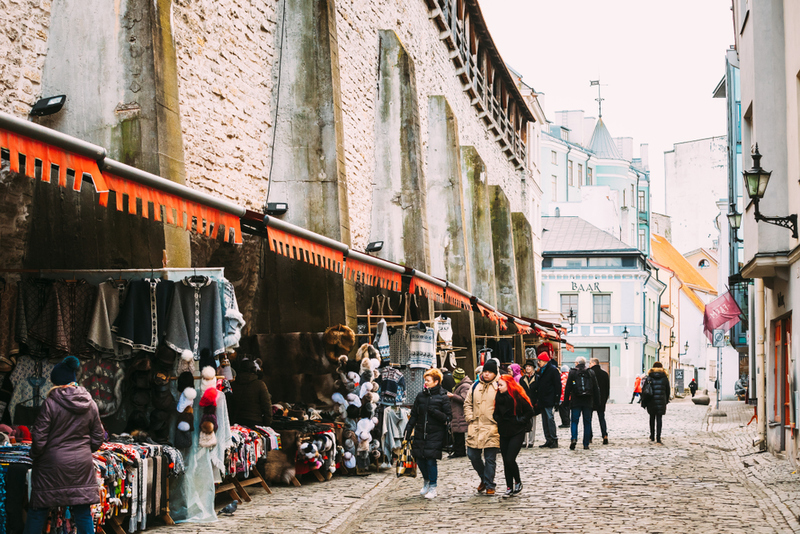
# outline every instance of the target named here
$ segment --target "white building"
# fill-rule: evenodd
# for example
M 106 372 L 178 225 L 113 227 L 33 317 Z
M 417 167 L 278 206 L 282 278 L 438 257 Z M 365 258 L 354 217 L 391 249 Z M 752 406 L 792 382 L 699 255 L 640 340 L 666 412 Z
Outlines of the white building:
M 562 362 L 572 365 L 576 356 L 597 357 L 610 376 L 610 401 L 617 403 L 628 402 L 631 398 L 635 377 L 651 367 L 656 360 L 659 346 L 659 296 L 667 286 L 658 280 L 645 255 L 638 249 L 626 244 L 579 217 L 543 217 L 544 237 L 541 302 L 543 308 L 560 311 L 562 316 L 575 318 L 568 337 L 575 352 L 562 352 Z
M 675 143 L 672 150 L 664 153 L 666 215 L 671 217 L 672 244 L 682 253 L 701 248 L 716 249 L 718 234 L 715 223 L 718 212 L 715 204 L 719 199 L 728 197 L 727 180 L 727 140 L 725 136 L 720 136 L 684 142 Z

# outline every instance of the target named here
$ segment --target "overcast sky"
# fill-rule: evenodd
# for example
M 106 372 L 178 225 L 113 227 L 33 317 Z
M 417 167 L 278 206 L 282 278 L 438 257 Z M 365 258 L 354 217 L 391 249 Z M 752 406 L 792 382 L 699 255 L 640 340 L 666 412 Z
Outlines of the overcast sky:
M 590 87 L 589 80 L 600 79 L 603 86 L 603 119 L 613 137 L 634 137 L 634 156 L 639 157 L 639 143 L 649 143 L 649 150 L 654 211 L 663 212 L 664 151 L 671 150 L 673 143 L 726 134 L 725 99 L 712 99 L 712 92 L 725 73 L 725 52 L 733 42 L 731 0 L 673 0 L 666 2 L 645 0 L 481 0 L 480 4 L 493 38 L 505 61 L 523 75 L 523 81 L 545 95 L 545 113 L 552 122 L 555 110 L 582 109 L 590 116 L 597 116 L 596 87 Z

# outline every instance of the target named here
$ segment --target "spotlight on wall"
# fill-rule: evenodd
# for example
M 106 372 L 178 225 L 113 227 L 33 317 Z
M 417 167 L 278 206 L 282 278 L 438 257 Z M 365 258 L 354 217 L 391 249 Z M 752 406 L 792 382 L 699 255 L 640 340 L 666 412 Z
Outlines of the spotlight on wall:
M 285 214 L 288 210 L 288 204 L 279 202 L 277 203 L 267 203 L 267 215 L 274 216 L 281 215 Z
M 66 95 L 60 95 L 58 96 L 43 98 L 37 101 L 33 106 L 29 114 L 33 116 L 44 116 L 54 114 L 61 110 L 66 100 Z
M 374 242 L 370 242 L 367 246 L 365 250 L 365 252 L 370 253 L 377 252 L 381 250 L 383 246 L 384 242 L 382 241 L 376 241 Z

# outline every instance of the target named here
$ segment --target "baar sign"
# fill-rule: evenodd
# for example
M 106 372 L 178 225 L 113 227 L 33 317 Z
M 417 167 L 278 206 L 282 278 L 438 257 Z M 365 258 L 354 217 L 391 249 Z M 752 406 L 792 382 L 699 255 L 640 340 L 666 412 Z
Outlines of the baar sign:
M 599 292 L 601 291 L 599 287 L 599 282 L 583 284 L 580 284 L 576 282 L 572 282 L 571 290 L 576 291 Z

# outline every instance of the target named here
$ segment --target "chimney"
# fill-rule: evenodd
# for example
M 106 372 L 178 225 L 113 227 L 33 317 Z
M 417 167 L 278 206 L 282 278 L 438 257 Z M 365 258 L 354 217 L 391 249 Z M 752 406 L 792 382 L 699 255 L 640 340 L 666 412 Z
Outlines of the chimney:
M 642 168 L 646 171 L 649 171 L 649 147 L 648 143 L 641 143 L 640 146 L 640 156 Z

